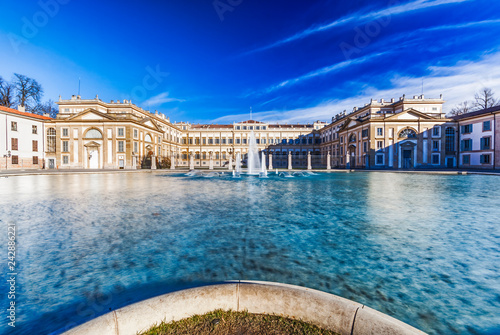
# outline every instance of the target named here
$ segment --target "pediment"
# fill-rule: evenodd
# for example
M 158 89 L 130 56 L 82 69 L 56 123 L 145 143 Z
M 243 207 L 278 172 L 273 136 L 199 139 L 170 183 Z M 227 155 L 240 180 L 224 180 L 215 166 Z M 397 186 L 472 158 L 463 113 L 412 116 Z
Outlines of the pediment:
M 429 119 L 433 119 L 433 117 L 421 112 L 416 110 L 412 108 L 406 110 L 390 116 L 385 119 L 388 120 L 409 120 L 413 121 L 414 120 Z
M 67 119 L 67 120 L 76 121 L 87 121 L 91 120 L 100 121 L 106 121 L 108 120 L 113 121 L 117 119 L 107 114 L 89 108 Z
M 148 118 L 143 119 L 141 122 L 143 125 L 156 130 L 160 132 L 164 132 L 163 131 L 154 120 L 148 117 Z
M 86 147 L 100 147 L 101 145 L 101 144 L 94 141 L 92 141 L 83 145 Z

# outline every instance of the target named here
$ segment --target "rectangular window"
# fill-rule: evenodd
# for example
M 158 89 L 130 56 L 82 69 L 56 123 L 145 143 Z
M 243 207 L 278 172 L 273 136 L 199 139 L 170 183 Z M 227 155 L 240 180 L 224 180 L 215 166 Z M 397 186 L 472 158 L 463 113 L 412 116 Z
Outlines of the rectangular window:
M 483 132 L 486 131 L 491 131 L 491 121 L 484 121 L 483 124 Z
M 37 134 L 37 126 L 36 125 L 32 125 L 32 134 Z
M 231 138 L 227 140 L 229 141 L 228 142 L 229 144 L 233 144 L 233 139 Z
M 69 156 L 66 155 L 62 157 L 63 159 L 63 164 L 69 164 Z
M 384 156 L 382 155 L 376 155 L 376 164 L 379 165 L 383 165 L 384 163 Z
M 11 141 L 11 150 L 18 150 L 18 139 L 16 138 L 12 138 Z
M 256 144 L 260 144 L 260 139 L 256 139 Z
M 134 142 L 134 152 L 137 153 L 138 153 L 139 149 L 138 151 L 138 142 Z
M 265 138 L 261 140 L 262 145 L 263 144 L 266 144 L 266 139 Z
M 440 136 L 440 127 L 433 127 L 432 131 L 432 135 L 433 137 L 437 137 Z
M 436 165 L 439 164 L 440 159 L 440 155 L 438 154 L 433 154 L 432 157 L 432 164 Z
M 186 144 L 186 138 L 182 138 L 182 144 Z
M 472 149 L 472 139 L 461 140 L 461 151 L 471 151 Z
M 126 151 L 124 149 L 124 141 L 118 141 L 118 152 L 122 152 Z
M 256 130 L 260 130 L 260 126 L 256 126 L 255 128 Z
M 367 142 L 363 142 L 363 152 L 366 153 L 367 151 Z
M 363 129 L 362 132 L 362 136 L 363 138 L 368 137 L 368 129 Z
M 439 151 L 439 141 L 434 140 L 433 142 L 432 140 L 432 150 L 435 151 Z
M 219 157 L 219 152 L 216 152 L 215 156 L 215 160 L 216 158 L 218 161 Z
M 69 152 L 69 141 L 62 141 L 62 152 Z
M 236 130 L 240 130 L 242 128 L 240 126 L 236 126 Z
M 189 138 L 189 145 L 192 145 L 193 143 L 193 139 L 191 138 Z
M 379 150 L 383 149 L 383 141 L 377 141 L 377 150 Z
M 213 144 L 213 139 L 211 138 L 208 139 L 208 144 L 211 145 Z
M 481 138 L 481 150 L 490 150 L 491 148 L 491 137 L 485 137 Z
M 340 137 L 340 143 L 343 144 L 344 137 L 342 137 L 344 136 Z
M 37 152 L 38 150 L 38 142 L 37 140 L 33 140 L 32 143 L 32 151 Z
M 138 136 L 138 130 L 136 129 L 134 129 L 134 138 L 137 138 Z
M 377 131 L 377 136 L 383 136 L 383 128 L 379 127 L 378 127 L 376 131 Z
M 11 160 L 11 164 L 19 164 L 18 156 L 17 155 L 13 155 Z
M 467 125 L 465 125 L 461 126 L 461 132 L 462 134 L 471 133 L 473 130 L 473 125 L 471 124 Z
M 462 157 L 462 161 L 463 165 L 469 165 L 470 163 L 470 155 L 463 155 Z
M 238 137 L 236 140 L 236 144 L 240 144 L 240 140 Z
M 202 139 L 203 145 L 206 145 L 206 138 L 204 138 Z
M 125 129 L 123 128 L 118 128 L 118 135 L 116 136 L 120 137 L 124 137 Z
M 243 130 L 247 130 L 247 126 L 243 126 Z
M 243 139 L 242 142 L 242 144 L 247 144 L 247 139 Z
M 262 130 L 266 130 L 266 126 L 262 126 Z
M 216 145 L 220 144 L 220 139 L 218 138 L 215 139 L 215 144 L 218 144 Z
M 11 131 L 17 131 L 17 122 L 12 121 L 11 124 Z
M 33 165 L 38 165 L 38 156 L 34 156 L 32 157 Z
M 249 130 L 253 130 L 253 126 L 249 126 Z
M 62 136 L 65 137 L 69 137 L 69 129 L 67 128 L 62 128 Z
M 491 155 L 487 154 L 485 155 L 481 155 L 480 158 L 480 163 L 483 164 L 490 164 L 491 162 Z
M 226 138 L 223 138 L 222 140 L 222 144 L 225 145 L 226 143 Z

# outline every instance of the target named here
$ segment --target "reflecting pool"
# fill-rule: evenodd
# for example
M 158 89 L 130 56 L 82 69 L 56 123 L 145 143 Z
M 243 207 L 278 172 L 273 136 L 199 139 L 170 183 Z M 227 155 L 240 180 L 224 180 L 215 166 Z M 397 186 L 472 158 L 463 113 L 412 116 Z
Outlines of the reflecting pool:
M 374 172 L 366 173 L 334 173 L 282 178 L 271 173 L 266 180 L 253 176 L 209 178 L 157 172 L 153 173 L 129 173 L 0 177 L 0 219 L 2 226 L 1 242 L 6 256 L 8 223 L 17 227 L 17 251 L 16 328 L 12 331 L 3 312 L 0 333 L 25 334 L 56 334 L 116 308 L 160 294 L 187 287 L 233 279 L 274 281 L 310 287 L 335 294 L 364 304 L 395 317 L 431 334 L 499 334 L 500 327 L 500 178 L 493 176 L 424 175 Z M 7 281 L 2 279 L 0 306 L 4 312 L 7 307 Z M 6 257 L 0 266 L 3 276 L 8 273 Z

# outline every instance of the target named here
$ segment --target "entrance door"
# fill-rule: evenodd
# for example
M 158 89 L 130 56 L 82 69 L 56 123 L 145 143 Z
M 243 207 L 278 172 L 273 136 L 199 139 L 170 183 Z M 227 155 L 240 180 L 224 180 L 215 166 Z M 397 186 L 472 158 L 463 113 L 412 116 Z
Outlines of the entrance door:
M 99 168 L 99 164 L 98 151 L 95 149 L 89 149 L 89 169 L 97 169 Z
M 407 149 L 403 150 L 403 168 L 405 169 L 409 169 L 413 167 L 412 164 L 412 150 L 405 150 Z
M 55 167 L 55 160 L 53 159 L 49 159 L 49 169 L 54 169 Z
M 447 168 L 453 168 L 454 166 L 454 159 L 452 158 L 447 158 L 446 163 L 447 161 Z

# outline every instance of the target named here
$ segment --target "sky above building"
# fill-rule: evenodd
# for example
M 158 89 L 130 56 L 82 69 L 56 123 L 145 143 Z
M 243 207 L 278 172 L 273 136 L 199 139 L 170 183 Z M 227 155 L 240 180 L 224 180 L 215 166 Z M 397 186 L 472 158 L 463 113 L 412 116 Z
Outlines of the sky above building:
M 301 1 L 222 0 L 118 1 L 41 0 L 37 1 L 2 1 L 0 15 L 0 76 L 11 80 L 13 73 L 22 73 L 39 81 L 45 89 L 44 100 L 68 99 L 80 89 L 81 98 L 93 98 L 97 95 L 104 101 L 128 99 L 147 110 L 158 110 L 176 121 L 229 123 L 249 119 L 249 110 L 253 109 L 253 120 L 293 123 L 319 120 L 328 121 L 338 113 L 366 103 L 371 99 L 387 99 L 424 94 L 430 98 L 445 97 L 445 112 L 464 100 L 471 100 L 475 92 L 484 87 L 491 87 L 500 99 L 500 2 L 488 0 L 375 0 L 335 1 L 331 0 Z

